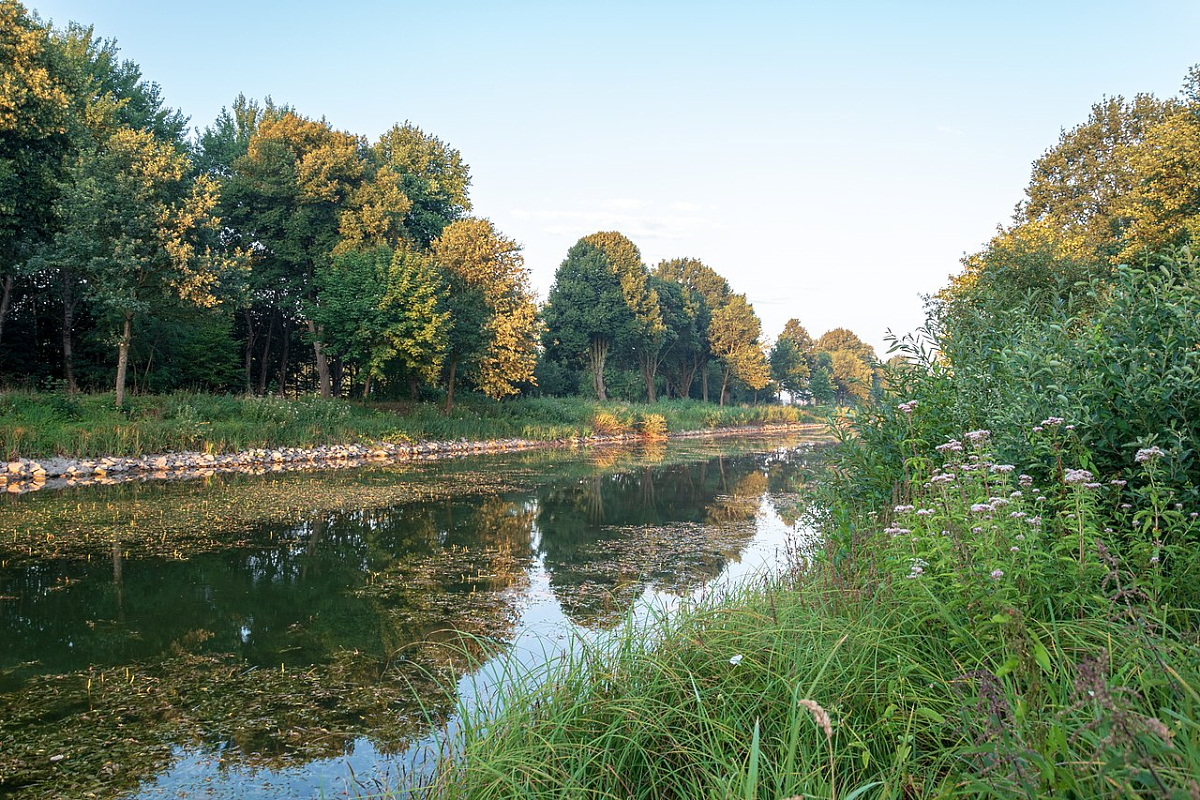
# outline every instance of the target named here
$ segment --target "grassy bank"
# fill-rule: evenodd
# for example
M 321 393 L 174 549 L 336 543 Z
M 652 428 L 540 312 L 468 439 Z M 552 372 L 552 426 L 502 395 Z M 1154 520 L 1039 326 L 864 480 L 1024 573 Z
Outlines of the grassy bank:
M 1200 785 L 1200 616 L 1177 600 L 1186 595 L 1167 563 L 1181 558 L 1171 549 L 1197 525 L 1189 510 L 1165 504 L 1158 457 L 1144 458 L 1140 477 L 1160 490 L 1129 496 L 1124 484 L 1097 481 L 1075 464 L 1040 482 L 992 456 L 988 432 L 975 431 L 944 446 L 935 459 L 909 458 L 906 494 L 892 507 L 876 510 L 826 497 L 826 550 L 793 563 L 787 575 L 764 586 L 696 605 L 648 630 L 633 628 L 604 646 L 581 644 L 571 659 L 515 679 L 498 715 L 470 711 L 462 757 L 448 764 L 432 794 L 450 797 L 726 798 L 1089 797 L 1199 797 Z M 1073 432 L 1050 420 L 1040 433 L 1064 455 Z M 1145 549 L 1129 541 L 1130 530 L 1146 530 Z
M 313 397 L 281 399 L 185 393 L 130 397 L 122 409 L 115 408 L 112 394 L 80 395 L 12 391 L 0 393 L 0 457 L 14 458 L 129 456 L 172 451 L 233 452 L 255 448 L 301 447 L 377 441 L 458 440 L 482 441 L 509 438 L 544 440 L 635 432 L 651 435 L 753 424 L 818 421 L 820 413 L 784 406 L 725 407 L 694 401 L 671 401 L 647 405 L 597 402 L 571 398 L 532 398 L 500 403 L 481 399 L 459 403 L 448 416 L 434 403 L 370 404 Z
M 897 343 L 906 360 L 887 374 L 888 397 L 849 420 L 813 509 L 824 547 L 766 586 L 695 606 L 652 631 L 632 630 L 606 648 L 581 646 L 573 658 L 517 682 L 496 716 L 469 712 L 463 757 L 447 763 L 432 794 L 451 797 L 724 798 L 904 798 L 929 797 L 1200 798 L 1200 459 L 1196 459 L 1200 410 L 1200 260 L 1186 251 L 1113 270 L 1106 284 L 1056 283 L 1012 290 L 1003 271 L 936 309 L 921 337 Z

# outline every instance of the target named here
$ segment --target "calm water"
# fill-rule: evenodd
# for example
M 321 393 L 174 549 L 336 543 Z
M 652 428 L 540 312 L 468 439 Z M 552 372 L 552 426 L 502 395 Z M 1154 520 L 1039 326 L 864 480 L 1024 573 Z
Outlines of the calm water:
M 0 566 L 0 797 L 336 797 L 397 788 L 429 768 L 455 724 L 456 705 L 488 694 L 507 670 L 544 663 L 576 636 L 598 637 L 627 616 L 667 607 L 705 587 L 742 581 L 777 564 L 787 541 L 807 535 L 793 519 L 795 487 L 815 460 L 811 443 L 774 441 L 661 446 L 652 450 L 516 455 L 417 467 L 377 467 L 334 476 L 324 473 L 103 489 L 11 500 L 0 510 L 18 528 L 66 545 L 54 556 L 11 545 Z M 158 535 L 148 521 L 192 513 L 205 508 L 190 550 L 176 543 L 158 554 L 139 544 Z M 81 544 L 81 520 L 100 515 L 124 531 L 115 544 Z M 382 502 L 378 498 L 399 484 L 424 486 L 429 500 Z M 279 497 L 305 498 L 306 506 L 281 513 Z M 214 497 L 225 510 L 204 506 Z

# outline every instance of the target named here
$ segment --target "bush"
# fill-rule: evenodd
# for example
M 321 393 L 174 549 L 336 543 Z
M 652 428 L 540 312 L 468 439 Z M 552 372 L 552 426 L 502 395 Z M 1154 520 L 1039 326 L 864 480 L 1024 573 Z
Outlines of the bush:
M 638 426 L 640 434 L 645 439 L 658 440 L 667 439 L 668 429 L 666 419 L 662 414 L 644 413 L 639 417 Z

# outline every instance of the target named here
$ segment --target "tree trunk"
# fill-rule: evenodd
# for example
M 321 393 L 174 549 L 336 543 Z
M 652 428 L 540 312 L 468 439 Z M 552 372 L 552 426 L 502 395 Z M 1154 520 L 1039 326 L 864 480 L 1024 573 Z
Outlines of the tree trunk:
M 603 402 L 608 400 L 603 373 L 609 347 L 609 342 L 604 339 L 592 340 L 589 346 L 589 360 L 592 373 L 594 389 L 599 400 Z
M 0 294 L 0 341 L 2 341 L 4 326 L 11 307 L 11 298 L 14 279 L 13 275 L 6 275 L 3 280 L 2 296 Z
M 652 357 L 643 357 L 639 358 L 641 365 L 643 376 L 646 383 L 648 402 L 652 404 L 656 402 L 656 387 L 655 387 L 657 367 L 657 356 Z
M 418 379 L 414 374 L 410 374 L 408 380 L 410 394 L 410 398 L 414 401 L 418 401 L 420 397 Z
M 445 409 L 445 413 L 449 414 L 453 406 L 456 371 L 458 360 L 457 358 L 451 358 L 449 365 L 447 384 L 447 393 Z
M 269 318 L 268 325 L 260 357 L 260 369 L 257 390 L 257 394 L 261 396 L 265 395 L 269 369 L 269 363 L 270 353 L 277 314 L 272 312 Z M 286 360 L 286 350 L 285 352 L 285 362 Z
M 248 397 L 253 391 L 252 371 L 253 355 L 254 345 L 257 337 L 255 331 L 251 310 L 247 307 L 244 312 L 247 328 L 245 350 L 245 363 L 244 367 L 245 377 L 245 393 Z
M 124 315 L 123 335 L 120 342 L 116 380 L 116 398 L 115 405 L 119 407 L 123 406 L 125 395 L 125 388 L 129 349 L 132 335 L 132 322 L 133 312 L 127 310 Z
M 73 369 L 73 317 L 76 304 L 73 291 L 74 285 L 74 276 L 64 272 L 62 276 L 63 281 L 62 290 L 63 311 L 61 337 L 64 380 L 68 394 L 76 394 L 77 386 Z
M 701 365 L 701 377 L 702 399 L 705 403 L 709 401 L 708 380 L 708 366 L 706 362 Z
M 719 405 L 724 406 L 726 402 L 727 391 L 729 372 L 728 368 L 723 368 L 722 373 L 722 377 L 721 392 L 719 401 Z
M 341 390 L 346 378 L 344 366 L 340 359 L 335 358 L 331 359 L 327 358 L 327 362 L 329 366 L 331 385 L 331 396 L 336 397 L 341 397 Z
M 320 396 L 327 399 L 332 398 L 332 387 L 328 360 L 319 337 L 321 332 L 312 320 L 306 322 L 309 333 L 313 338 L 313 346 L 318 376 Z
M 363 398 L 365 400 L 369 399 L 372 383 L 372 374 L 368 371 L 364 381 Z
M 279 368 L 278 379 L 279 384 L 277 394 L 281 397 L 285 396 L 286 381 L 290 350 L 290 342 L 291 338 L 286 319 L 284 319 L 281 324 L 283 340 L 281 359 Z
M 690 396 L 690 390 L 695 378 L 697 367 L 697 362 L 693 361 L 688 367 L 681 370 L 679 384 L 676 388 L 679 397 L 685 399 Z

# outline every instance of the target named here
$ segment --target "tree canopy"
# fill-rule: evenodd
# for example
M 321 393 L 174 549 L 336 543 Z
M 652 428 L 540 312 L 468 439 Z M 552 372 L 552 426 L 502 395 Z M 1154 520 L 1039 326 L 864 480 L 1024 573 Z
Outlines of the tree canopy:
M 810 340 L 784 332 L 767 362 L 760 322 L 747 296 L 735 293 L 728 280 L 697 258 L 665 259 L 650 271 L 632 239 L 612 229 L 584 236 L 567 252 L 543 308 L 538 307 L 519 244 L 485 219 L 472 217 L 471 170 L 456 147 L 406 119 L 372 138 L 285 103 L 239 95 L 208 124 L 191 133 L 188 120 L 115 44 L 81 23 L 52 28 L 16 0 L 0 0 L 0 382 L 94 390 L 114 385 L 118 404 L 131 392 L 201 386 L 227 392 L 380 396 L 444 394 L 447 412 L 464 389 L 499 400 L 526 391 L 574 392 L 589 383 L 597 397 L 656 401 L 660 396 L 708 399 L 710 378 L 721 381 L 720 401 L 756 399 L 771 380 L 800 394 L 816 359 Z M 553 375 L 542 388 L 536 375 Z

